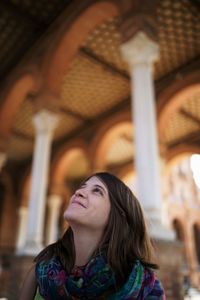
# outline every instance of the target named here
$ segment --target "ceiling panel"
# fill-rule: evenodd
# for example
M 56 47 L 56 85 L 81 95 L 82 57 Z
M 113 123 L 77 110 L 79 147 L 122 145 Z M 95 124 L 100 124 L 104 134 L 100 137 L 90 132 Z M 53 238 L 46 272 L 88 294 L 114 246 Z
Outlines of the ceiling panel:
M 34 138 L 35 132 L 34 134 L 33 117 L 33 107 L 31 102 L 27 100 L 25 100 L 21 105 L 15 118 L 15 120 L 13 124 L 13 131 L 15 131 L 20 132 L 28 137 L 33 138 Z
M 199 125 L 195 123 L 191 120 L 179 113 L 174 113 L 169 119 L 169 120 L 166 125 L 166 129 L 164 133 L 164 140 L 167 144 L 176 142 L 176 140 L 178 140 L 183 137 L 189 135 L 189 134 L 197 131 L 200 130 L 200 129 Z
M 200 54 L 200 15 L 194 4 L 189 0 L 159 0 L 157 8 L 158 24 L 158 32 L 160 52 L 160 56 L 155 65 L 155 79 L 159 79 L 169 73 L 199 56 Z M 118 29 L 120 21 L 119 17 L 114 17 L 96 28 L 88 38 L 84 44 L 84 46 L 106 61 L 114 65 L 118 70 L 125 70 L 128 74 L 129 70 L 128 65 L 123 60 L 120 51 L 120 38 L 119 29 Z
M 93 61 L 83 55 L 79 54 L 77 58 L 73 62 L 70 71 L 66 75 L 64 79 L 61 96 L 62 100 L 62 106 L 73 111 L 74 112 L 78 113 L 86 119 L 91 119 L 100 114 L 108 110 L 115 105 L 119 103 L 128 97 L 130 93 L 129 81 L 118 75 L 112 73 L 106 69 L 100 64 Z
M 34 142 L 33 140 L 29 140 L 21 138 L 17 135 L 12 135 L 9 142 L 8 147 L 7 153 L 9 160 L 17 161 L 24 160 L 31 157 L 33 152 Z
M 200 93 L 196 93 L 193 95 L 186 101 L 185 102 L 182 107 L 183 107 L 184 110 L 188 112 L 193 116 L 197 119 L 195 120 L 199 120 L 199 125 L 200 123 Z
M 53 138 L 55 140 L 59 140 L 60 138 L 64 138 L 67 134 L 72 133 L 70 132 L 76 129 L 76 128 L 81 126 L 83 123 L 82 121 L 77 119 L 73 117 L 68 114 L 64 113 L 60 112 L 62 113 L 59 113 L 59 121 L 54 133 Z
M 50 0 L 52 1 L 46 0 L 34 0 L 36 1 L 30 0 L 9 0 L 12 4 L 16 5 L 16 8 L 19 7 L 19 10 L 25 12 L 31 16 L 35 17 L 35 18 L 38 22 L 41 21 L 44 23 L 50 23 L 65 7 L 71 3 L 72 3 L 72 0 Z
M 113 108 L 124 100 L 130 98 L 129 66 L 123 61 L 120 51 L 119 17 L 114 17 L 101 24 L 92 32 L 88 36 L 85 42 L 81 45 L 79 53 L 72 62 L 69 70 L 64 79 L 61 94 L 61 109 L 59 113 L 60 120 L 54 134 L 54 142 L 63 139 L 82 126 L 89 120 L 95 121 L 97 117 Z M 39 1 L 27 0 L 10 0 L 0 2 L 0 60 L 1 68 L 0 77 L 5 78 L 5 74 L 17 63 L 22 59 L 28 50 L 41 36 L 57 16 L 74 1 L 64 0 L 43 0 Z M 159 79 L 192 61 L 200 55 L 200 15 L 194 0 L 159 0 L 157 9 L 158 15 L 158 28 L 160 52 L 160 57 L 155 66 L 155 79 Z M 9 148 L 9 154 L 11 159 L 24 159 L 32 154 L 34 137 L 32 102 L 26 100 L 21 106 L 14 122 Z M 199 130 L 199 123 L 180 111 L 169 118 L 164 137 L 167 144 L 172 143 L 181 138 Z M 133 155 L 132 142 L 121 136 L 116 140 L 108 151 L 106 159 L 108 164 L 114 164 L 119 162 L 126 161 Z M 200 120 L 200 94 L 193 96 L 184 103 L 182 109 L 195 118 Z
M 157 79 L 187 63 L 195 58 L 200 55 L 200 15 L 197 10 L 195 5 L 189 0 L 164 0 L 159 0 L 158 9 L 157 8 L 158 22 L 159 41 L 160 51 L 160 58 L 156 65 L 155 72 L 155 76 Z
M 119 17 L 114 17 L 105 22 L 96 28 L 88 37 L 83 46 L 89 49 L 93 52 L 97 55 L 97 56 L 105 58 L 103 59 L 111 64 L 112 64 L 117 68 L 121 70 L 124 70 L 128 72 L 129 68 L 127 63 L 123 60 L 120 52 L 120 48 L 121 40 L 120 33 L 118 27 L 119 27 L 120 19 Z

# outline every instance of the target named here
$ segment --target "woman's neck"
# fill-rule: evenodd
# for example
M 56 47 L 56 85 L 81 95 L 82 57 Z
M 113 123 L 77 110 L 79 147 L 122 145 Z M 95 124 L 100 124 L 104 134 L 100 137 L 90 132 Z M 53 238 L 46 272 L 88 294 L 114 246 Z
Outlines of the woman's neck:
M 82 266 L 86 264 L 87 263 L 94 252 L 98 247 L 99 243 L 101 239 L 101 233 L 94 231 L 90 231 L 84 228 L 73 228 L 73 232 L 75 249 L 75 265 L 78 266 Z

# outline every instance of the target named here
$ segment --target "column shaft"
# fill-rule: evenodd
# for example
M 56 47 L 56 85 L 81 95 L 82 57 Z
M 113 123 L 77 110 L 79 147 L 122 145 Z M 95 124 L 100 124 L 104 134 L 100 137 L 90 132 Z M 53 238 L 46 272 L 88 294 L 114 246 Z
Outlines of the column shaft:
M 132 109 L 135 132 L 135 144 L 136 152 L 135 150 L 136 165 L 138 180 L 138 190 L 139 196 L 145 209 L 148 210 L 148 214 L 154 214 L 154 218 L 158 218 L 160 213 L 161 200 L 160 193 L 160 183 L 159 168 L 157 139 L 154 94 L 151 70 L 151 65 L 147 63 L 135 64 L 132 73 Z
M 173 238 L 173 234 L 169 232 L 162 226 L 161 211 L 162 202 L 161 202 L 160 179 L 159 157 L 155 109 L 155 99 L 152 72 L 154 62 L 158 56 L 158 45 L 153 41 L 143 32 L 139 32 L 130 40 L 122 45 L 121 49 L 124 57 L 130 65 L 131 73 L 132 109 L 132 113 L 134 125 L 135 139 L 135 161 L 138 184 L 138 190 L 139 198 L 150 222 L 150 232 L 152 237 L 159 238 L 169 239 Z
M 46 200 L 47 183 L 48 175 L 49 164 L 51 143 L 53 131 L 57 123 L 57 116 L 50 112 L 43 110 L 36 115 L 34 119 L 36 130 L 36 140 L 35 144 L 34 153 L 32 173 L 32 182 L 30 195 L 29 208 L 29 215 L 27 232 L 25 248 L 24 249 L 24 253 L 28 255 L 34 255 L 38 253 L 43 247 L 43 239 L 44 219 Z
M 16 252 L 19 256 L 23 251 L 23 247 L 24 249 L 26 235 L 27 229 L 28 210 L 28 208 L 24 206 L 23 206 L 19 208 L 19 213 L 18 211 L 19 216 L 18 231 L 17 239 L 16 244 Z

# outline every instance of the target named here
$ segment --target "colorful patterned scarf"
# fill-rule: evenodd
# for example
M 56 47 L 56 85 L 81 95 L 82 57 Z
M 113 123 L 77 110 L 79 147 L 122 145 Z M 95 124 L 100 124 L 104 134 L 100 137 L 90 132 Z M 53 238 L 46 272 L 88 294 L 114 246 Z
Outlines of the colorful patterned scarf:
M 127 300 L 131 299 L 144 300 L 165 300 L 165 297 L 163 289 L 159 281 L 155 277 L 154 272 L 145 267 L 137 260 L 135 263 L 127 281 L 120 289 L 116 289 L 116 283 L 114 275 L 103 256 L 99 255 L 91 259 L 87 265 L 83 267 L 76 267 L 72 270 L 71 274 L 67 274 L 60 262 L 58 258 L 52 258 L 50 261 L 37 263 L 36 266 L 36 276 L 39 288 L 40 295 L 46 300 L 61 300 L 66 299 L 70 300 L 87 299 L 100 299 L 117 300 L 122 299 Z

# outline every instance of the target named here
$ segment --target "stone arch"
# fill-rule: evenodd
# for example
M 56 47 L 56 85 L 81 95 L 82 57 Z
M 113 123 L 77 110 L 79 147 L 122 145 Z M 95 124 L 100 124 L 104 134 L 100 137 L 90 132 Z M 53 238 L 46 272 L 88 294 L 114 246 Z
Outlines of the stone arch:
M 107 151 L 112 144 L 113 141 L 119 134 L 127 129 L 132 131 L 132 124 L 130 116 L 130 113 L 126 112 L 110 120 L 103 125 L 96 134 L 91 144 L 90 149 L 90 157 L 93 157 L 92 166 L 92 167 L 94 171 L 99 170 L 103 170 L 105 167 L 105 156 Z
M 177 158 L 180 158 L 187 155 L 191 155 L 195 153 L 200 154 L 200 147 L 199 147 L 195 145 L 185 144 L 184 146 L 183 144 L 175 147 L 175 148 L 168 152 L 167 156 L 166 157 L 167 162 L 169 163 Z
M 118 175 L 123 182 L 131 189 L 133 193 L 137 196 L 138 192 L 137 186 L 136 173 L 134 168 L 134 164 L 132 163 L 130 163 L 120 171 Z
M 175 81 L 176 82 L 165 89 L 165 90 L 158 95 L 157 106 L 157 117 L 159 137 L 162 142 L 162 139 L 163 133 L 166 127 L 166 123 L 170 115 L 175 112 L 178 111 L 182 104 L 192 95 L 198 93 L 200 93 L 200 86 L 199 71 L 196 71 L 189 75 L 184 78 L 183 80 Z
M 9 92 L 5 97 L 3 104 L 0 110 L 0 121 L 1 125 L 0 130 L 0 135 L 2 139 L 6 141 L 8 138 L 16 115 L 20 107 L 20 106 L 28 95 L 29 94 L 35 92 L 38 86 L 38 81 L 35 75 L 31 73 L 26 73 L 28 74 L 25 74 L 15 82 L 13 86 L 9 91 Z
M 196 145 L 184 144 L 186 145 L 181 145 L 177 146 L 173 149 L 170 151 L 168 153 L 166 157 L 166 168 L 165 173 L 169 171 L 173 165 L 184 158 L 184 157 L 189 156 L 193 154 L 200 154 L 200 147 L 194 146 Z
M 63 183 L 65 178 L 68 174 L 70 163 L 79 156 L 82 155 L 85 159 L 85 163 L 89 165 L 85 166 L 90 172 L 89 160 L 90 162 L 89 157 L 87 149 L 87 145 L 81 140 L 78 140 L 71 143 L 72 144 L 65 145 L 58 151 L 54 158 L 51 170 L 50 182 L 50 186 L 51 185 L 55 186 L 55 188 L 60 187 L 62 188 Z
M 167 184 L 167 188 L 166 190 L 168 194 L 170 190 L 170 193 L 173 194 L 173 198 L 181 204 L 181 202 L 183 206 L 180 212 L 182 211 L 183 212 L 185 208 L 185 205 L 192 205 L 194 202 L 196 191 L 196 185 L 193 176 L 193 172 L 192 172 L 190 159 L 191 155 L 195 153 L 196 152 L 191 151 L 191 149 L 187 149 L 187 151 L 181 152 L 175 156 L 171 158 L 172 159 L 167 162 L 165 169 L 164 174 L 166 180 L 165 184 Z
M 60 29 L 55 41 L 54 41 L 53 45 L 50 45 L 50 49 L 48 55 L 46 55 L 43 65 L 46 80 L 45 84 L 54 94 L 59 95 L 60 93 L 63 78 L 66 73 L 69 66 L 71 62 L 75 56 L 80 46 L 86 38 L 89 33 L 97 26 L 107 19 L 115 16 L 119 14 L 119 9 L 117 3 L 114 1 L 100 1 L 92 3 L 86 7 L 78 7 L 77 10 L 79 9 L 79 16 L 72 20 L 69 20 L 70 24 L 65 21 Z
M 132 163 L 129 164 L 121 169 L 117 175 L 119 176 L 119 178 L 123 180 L 127 178 L 127 179 L 131 177 L 136 175 L 135 172 L 134 164 Z
M 63 146 L 56 154 L 54 158 L 51 170 L 50 181 L 49 190 L 50 188 L 49 194 L 57 194 L 62 196 L 62 204 L 60 210 L 60 212 L 65 210 L 69 200 L 74 190 L 80 182 L 77 182 L 77 178 L 70 178 L 70 174 L 73 167 L 74 161 L 77 165 L 78 160 L 82 157 L 83 166 L 79 166 L 80 172 L 82 167 L 84 169 L 79 175 L 81 178 L 78 177 L 78 180 L 83 180 L 82 175 L 85 179 L 90 171 L 89 158 L 87 149 L 87 145 L 81 140 L 77 140 L 69 144 Z M 60 214 L 59 220 L 60 232 L 64 232 L 67 227 L 67 223 L 63 218 L 62 214 Z M 69 182 L 70 179 L 72 180 Z
M 119 135 L 124 133 L 124 132 L 132 130 L 132 124 L 129 122 L 123 122 L 125 123 L 121 123 L 117 124 L 108 130 L 103 138 L 100 143 L 95 156 L 95 169 L 99 170 L 106 169 L 106 155 L 109 149 L 115 140 L 116 139 L 117 139 Z
M 177 218 L 175 218 L 172 222 L 174 230 L 175 230 L 177 240 L 183 242 L 184 244 L 185 240 L 185 235 L 184 226 L 181 220 Z
M 190 243 L 190 237 L 187 232 L 186 226 L 184 223 L 184 222 L 183 218 L 178 217 L 174 216 L 176 217 L 172 220 L 172 228 L 174 229 L 175 233 L 176 239 L 183 244 L 183 249 L 184 265 L 183 265 L 186 272 L 186 274 L 189 270 L 191 263 L 191 258 L 190 251 L 191 253 L 190 246 L 187 245 Z

